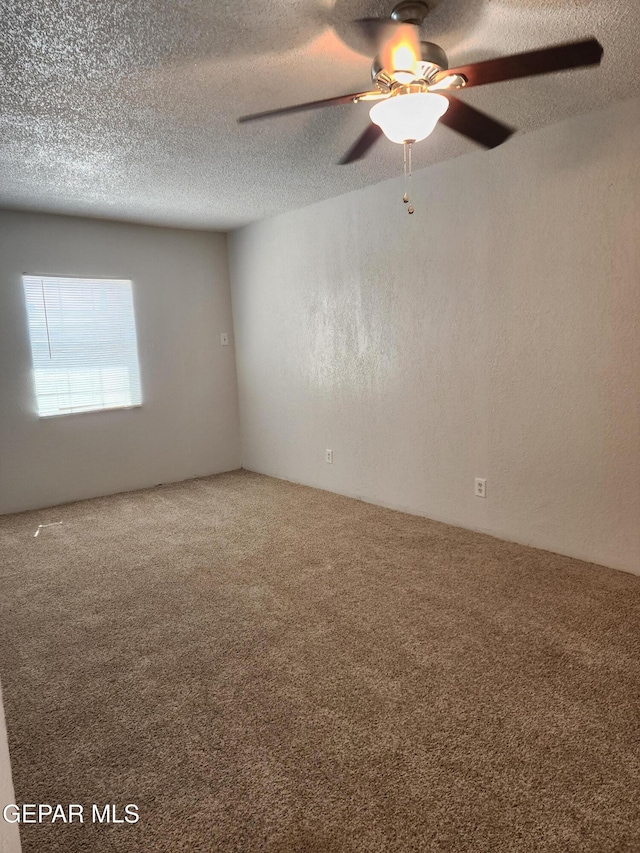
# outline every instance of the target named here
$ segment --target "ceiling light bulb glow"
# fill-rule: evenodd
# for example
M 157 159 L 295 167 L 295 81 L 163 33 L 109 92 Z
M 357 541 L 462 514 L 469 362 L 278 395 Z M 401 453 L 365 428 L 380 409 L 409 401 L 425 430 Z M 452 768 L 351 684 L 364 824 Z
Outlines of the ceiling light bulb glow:
M 415 73 L 411 71 L 399 70 L 394 70 L 393 75 L 394 79 L 403 84 L 409 84 L 413 82 L 416 77 Z
M 400 43 L 392 52 L 392 61 L 393 75 L 395 79 L 402 83 L 409 83 L 415 79 L 416 73 L 417 61 L 415 53 L 411 47 L 406 43 Z
M 380 127 L 387 138 L 396 143 L 415 142 L 426 138 L 434 129 L 439 119 L 446 111 L 449 105 L 447 98 L 441 95 L 423 92 L 396 95 L 379 102 L 371 108 L 370 113 L 371 120 Z

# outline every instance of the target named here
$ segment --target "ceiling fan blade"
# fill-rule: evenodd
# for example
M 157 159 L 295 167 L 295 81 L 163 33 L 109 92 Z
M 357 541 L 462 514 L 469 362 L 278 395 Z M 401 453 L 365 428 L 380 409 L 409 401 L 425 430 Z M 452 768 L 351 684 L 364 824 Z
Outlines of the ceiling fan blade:
M 449 108 L 439 120 L 440 123 L 479 144 L 487 148 L 494 148 L 506 141 L 514 132 L 512 128 L 496 120 L 472 106 L 447 93 L 440 93 L 445 95 L 449 102 Z
M 459 74 L 467 79 L 467 87 L 492 83 L 524 77 L 544 74 L 574 68 L 600 64 L 604 49 L 594 37 L 585 40 L 559 45 L 553 47 L 522 53 L 457 67 L 439 73 L 435 78 L 435 82 L 448 75 Z
M 340 104 L 353 103 L 355 99 L 367 93 L 361 92 L 306 103 L 244 116 L 237 119 L 238 123 L 243 123 L 256 120 L 303 111 L 321 108 Z
M 340 165 L 345 165 L 356 161 L 363 158 L 369 151 L 376 141 L 384 134 L 379 126 L 372 123 L 365 130 L 358 138 L 343 157 L 338 161 Z

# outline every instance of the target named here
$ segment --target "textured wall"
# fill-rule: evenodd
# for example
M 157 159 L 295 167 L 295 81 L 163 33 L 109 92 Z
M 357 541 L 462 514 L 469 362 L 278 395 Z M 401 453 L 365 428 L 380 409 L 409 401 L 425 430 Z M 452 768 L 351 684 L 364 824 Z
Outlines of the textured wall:
M 475 153 L 414 175 L 415 215 L 408 217 L 401 201 L 402 180 L 395 180 L 244 228 L 231 236 L 230 250 L 244 467 L 348 494 L 640 574 L 640 253 L 637 242 L 640 231 L 640 99 L 514 138 L 500 150 Z M 487 477 L 487 500 L 473 496 L 474 477 Z M 334 449 L 334 465 L 324 463 L 324 448 Z
M 2 691 L 0 686 L 0 853 L 20 853 L 21 848 L 19 836 L 19 825 L 6 823 L 2 816 L 2 811 L 7 804 L 16 803 L 11 772 L 7 734 L 2 696 Z
M 237 394 L 233 346 L 220 347 L 219 331 L 231 332 L 231 312 L 225 235 L 190 232 L 32 214 L 0 212 L 0 512 L 18 511 L 238 468 L 240 459 Z M 22 272 L 132 278 L 143 396 L 140 409 L 79 414 L 40 420 L 37 415 L 31 375 L 31 356 L 21 278 Z

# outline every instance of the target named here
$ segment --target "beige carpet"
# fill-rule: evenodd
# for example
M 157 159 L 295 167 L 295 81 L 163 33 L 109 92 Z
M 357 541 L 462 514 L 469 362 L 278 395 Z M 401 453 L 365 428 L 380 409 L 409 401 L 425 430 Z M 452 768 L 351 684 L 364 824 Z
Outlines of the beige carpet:
M 254 474 L 235 473 L 0 519 L 1 575 L 0 664 L 18 802 L 59 803 L 139 805 L 138 825 L 35 825 L 22 828 L 23 853 L 230 851 L 299 853 L 403 851 L 640 852 L 640 578 Z M 61 520 L 63 524 L 33 535 L 37 525 Z

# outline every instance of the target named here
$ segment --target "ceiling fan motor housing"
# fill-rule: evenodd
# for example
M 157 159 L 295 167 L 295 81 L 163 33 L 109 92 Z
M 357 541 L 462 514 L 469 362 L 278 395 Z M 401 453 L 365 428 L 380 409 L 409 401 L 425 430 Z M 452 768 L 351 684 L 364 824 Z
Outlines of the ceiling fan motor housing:
M 420 46 L 421 51 L 420 66 L 420 78 L 429 83 L 438 72 L 449 69 L 448 60 L 446 54 L 442 48 L 433 42 L 421 41 Z M 371 75 L 373 80 L 383 91 L 388 90 L 393 79 L 393 69 L 384 68 L 379 55 L 373 59 Z
M 429 11 L 429 6 L 425 3 L 418 0 L 402 0 L 393 10 L 390 17 L 395 21 L 420 26 L 423 22 Z

